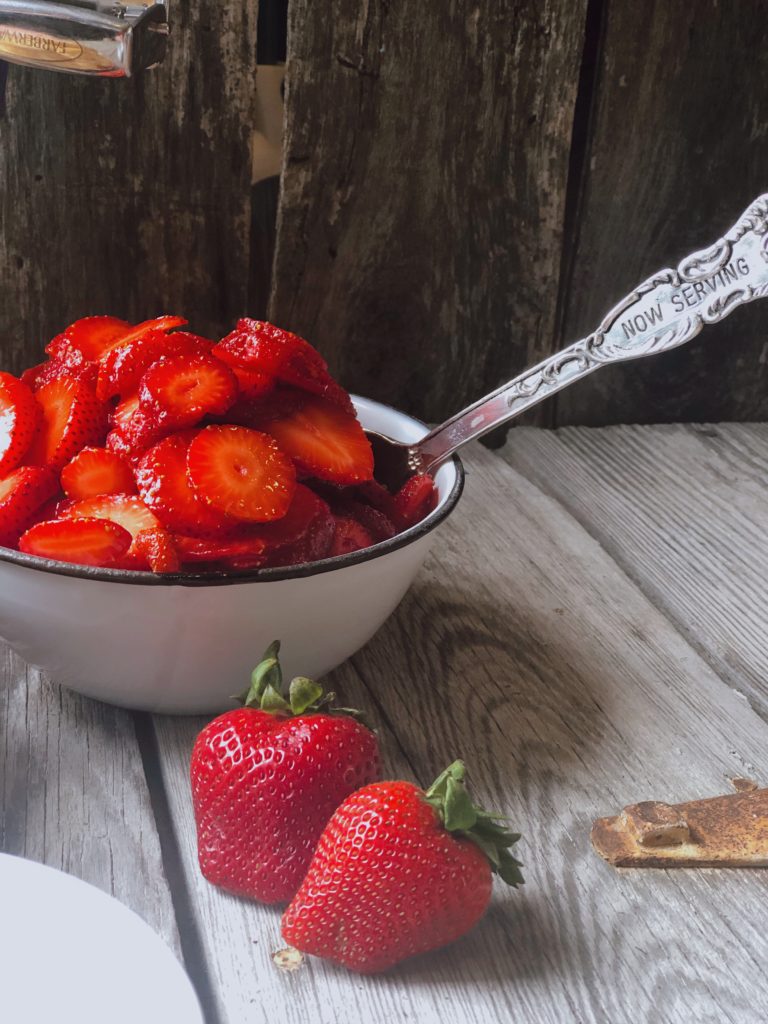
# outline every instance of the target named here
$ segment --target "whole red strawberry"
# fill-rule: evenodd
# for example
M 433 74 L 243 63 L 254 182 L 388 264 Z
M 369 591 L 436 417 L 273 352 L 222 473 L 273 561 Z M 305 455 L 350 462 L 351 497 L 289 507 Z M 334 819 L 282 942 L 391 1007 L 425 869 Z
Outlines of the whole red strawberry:
M 384 970 L 403 959 L 445 945 L 471 929 L 484 913 L 490 898 L 493 871 L 513 887 L 523 882 L 520 866 L 508 850 L 520 837 L 504 829 L 486 812 L 472 804 L 463 783 L 464 764 L 456 760 L 425 793 L 412 783 L 401 781 L 373 783 L 352 794 L 337 809 L 322 834 L 305 879 L 283 916 L 282 933 L 286 941 L 303 952 L 333 960 L 357 971 L 370 973 Z
M 376 735 L 353 717 L 348 709 L 323 710 L 331 699 L 316 682 L 302 677 L 291 680 L 286 700 L 281 694 L 282 682 L 278 658 L 279 642 L 273 643 L 255 670 L 243 707 L 220 715 L 205 727 L 196 740 L 191 759 L 191 783 L 201 871 L 209 881 L 233 893 L 268 903 L 289 901 L 299 887 L 323 828 L 338 805 L 353 791 L 379 777 L 379 753 Z

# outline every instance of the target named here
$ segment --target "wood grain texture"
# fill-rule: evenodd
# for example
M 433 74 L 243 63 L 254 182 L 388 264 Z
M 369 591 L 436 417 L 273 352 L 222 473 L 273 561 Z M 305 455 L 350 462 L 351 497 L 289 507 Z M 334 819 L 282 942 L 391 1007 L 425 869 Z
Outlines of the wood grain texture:
M 19 371 L 55 333 L 81 315 L 107 312 L 137 321 L 166 311 L 185 314 L 200 332 L 221 333 L 247 310 L 251 221 L 250 186 L 250 137 L 254 122 L 257 0 L 225 5 L 214 0 L 195 0 L 176 7 L 168 58 L 160 68 L 131 80 L 97 81 L 12 67 L 8 74 L 7 109 L 0 123 L 0 346 L 3 368 Z
M 723 424 L 715 426 L 616 427 L 593 430 L 568 428 L 549 434 L 524 428 L 515 432 L 501 454 L 509 463 L 564 504 L 699 651 L 728 684 L 751 703 L 768 723 L 768 649 L 765 638 L 768 611 L 764 597 L 768 566 L 766 483 L 768 476 L 768 425 Z
M 421 4 L 336 0 L 328 6 L 293 0 L 290 9 L 285 148 L 270 318 L 306 335 L 320 348 L 351 390 L 393 403 L 428 419 L 440 419 L 549 351 L 553 334 L 570 138 L 582 42 L 585 0 L 562 0 Z
M 678 4 L 655 0 L 605 0 L 602 43 L 598 59 L 592 120 L 580 203 L 575 214 L 578 230 L 573 273 L 567 287 L 564 343 L 593 331 L 610 308 L 648 276 L 663 267 L 673 266 L 692 250 L 713 244 L 766 186 L 768 178 L 768 30 L 762 0 L 746 0 L 736 5 L 707 0 Z M 679 350 L 631 365 L 607 368 L 555 399 L 557 425 L 765 419 L 768 412 L 768 336 L 765 305 L 758 302 Z
M 518 1020 L 546 1024 L 575 1021 L 620 1024 L 644 1020 L 752 1024 L 762 1021 L 768 986 L 762 964 L 768 951 L 763 919 L 765 876 L 750 871 L 614 872 L 589 846 L 591 820 L 644 797 L 674 802 L 728 791 L 728 776 L 765 777 L 768 726 L 718 674 L 592 536 L 558 503 L 490 452 L 473 451 L 469 457 L 467 495 L 438 536 L 432 558 L 398 611 L 368 646 L 332 676 L 344 699 L 369 708 L 379 724 L 388 770 L 426 783 L 456 755 L 465 756 L 478 799 L 506 813 L 525 836 L 520 848 L 527 881 L 521 892 L 496 891 L 490 913 L 472 934 L 450 948 L 402 965 L 384 977 L 361 978 L 313 960 L 292 975 L 279 972 L 269 957 L 279 946 L 279 912 L 225 896 L 204 882 L 197 867 L 186 762 L 200 722 L 156 718 L 160 755 L 191 908 L 209 959 L 219 1024 L 442 1020 L 447 1023 Z M 720 511 L 723 530 L 728 528 L 728 509 Z M 761 587 L 752 596 L 766 610 Z
M 158 837 L 131 714 L 79 696 L 48 682 L 3 646 L 0 650 L 0 852 L 21 856 L 70 873 L 100 888 L 135 911 L 179 954 L 180 946 L 173 907 L 162 864 Z

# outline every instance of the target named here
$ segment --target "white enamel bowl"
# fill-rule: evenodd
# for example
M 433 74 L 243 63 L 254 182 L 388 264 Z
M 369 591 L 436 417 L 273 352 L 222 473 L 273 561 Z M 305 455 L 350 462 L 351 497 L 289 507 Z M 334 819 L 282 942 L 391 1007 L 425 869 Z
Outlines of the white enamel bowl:
M 296 674 L 319 677 L 347 659 L 373 636 L 403 597 L 430 550 L 437 528 L 454 509 L 463 488 L 463 470 L 457 458 L 437 471 L 438 506 L 423 522 L 398 536 L 366 550 L 297 567 L 224 574 L 182 574 L 171 576 L 70 565 L 0 548 L 0 635 L 25 659 L 64 686 L 112 704 L 161 713 L 186 714 L 215 712 L 231 706 L 230 696 L 246 687 L 253 667 L 271 640 L 282 640 L 281 658 L 287 679 Z M 363 426 L 404 441 L 416 441 L 428 430 L 421 422 L 369 399 L 354 399 Z

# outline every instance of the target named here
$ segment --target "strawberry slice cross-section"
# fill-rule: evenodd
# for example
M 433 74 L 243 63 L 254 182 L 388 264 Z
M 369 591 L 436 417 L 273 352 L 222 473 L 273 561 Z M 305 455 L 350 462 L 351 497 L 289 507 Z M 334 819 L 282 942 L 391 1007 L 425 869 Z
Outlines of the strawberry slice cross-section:
M 335 516 L 335 530 L 329 553 L 334 556 L 349 554 L 369 547 L 375 542 L 371 534 L 361 523 L 350 517 Z
M 270 566 L 283 566 L 309 562 L 324 558 L 329 554 L 334 532 L 334 521 L 328 505 L 324 500 L 305 485 L 297 484 L 293 498 L 286 513 L 281 519 L 258 526 L 253 531 L 264 541 L 266 548 L 266 564 Z
M 187 460 L 189 478 L 200 498 L 215 509 L 242 521 L 265 522 L 281 518 L 287 511 L 295 492 L 296 476 L 292 460 L 281 451 L 274 439 L 258 431 L 239 426 L 226 424 L 209 426 L 200 431 L 190 445 Z
M 85 357 L 81 351 L 71 346 L 64 338 L 57 346 L 55 355 L 50 359 L 22 375 L 22 379 L 36 392 L 52 381 L 63 378 L 71 380 L 81 380 L 90 386 L 95 387 L 98 371 L 98 363 Z
M 60 378 L 46 385 L 36 393 L 35 398 L 41 407 L 43 421 L 26 459 L 29 464 L 47 465 L 59 470 L 83 447 L 89 445 L 99 445 L 104 439 L 106 428 L 106 407 L 97 399 L 93 390 L 83 381 Z
M 194 426 L 206 415 L 220 415 L 226 412 L 236 399 L 238 388 L 237 379 L 229 368 L 216 358 L 202 354 L 189 356 L 183 355 L 162 359 L 149 368 L 142 378 L 139 391 L 141 405 L 156 410 L 159 422 L 167 427 L 182 428 Z
M 265 542 L 259 536 L 220 538 L 222 539 L 194 537 L 176 534 L 173 538 L 176 549 L 183 564 L 199 569 L 220 571 L 235 568 L 250 569 L 262 567 L 266 563 Z
M 139 460 L 136 470 L 136 479 L 141 497 L 167 529 L 175 533 L 197 537 L 222 536 L 234 528 L 238 521 L 207 505 L 197 494 L 187 476 L 187 452 L 191 441 L 197 433 L 193 430 L 173 434 L 151 447 Z
M 213 353 L 230 365 L 256 371 L 323 398 L 348 412 L 354 412 L 349 394 L 333 378 L 329 372 L 327 364 L 318 351 L 303 338 L 269 322 L 243 318 L 238 323 L 235 329 L 213 349 Z
M 72 502 L 66 506 L 65 518 L 104 518 L 117 523 L 125 528 L 135 539 L 142 530 L 158 528 L 160 523 L 157 517 L 137 495 L 125 494 L 104 494 Z
M 293 458 L 298 469 L 308 475 L 339 484 L 352 484 L 370 480 L 373 476 L 373 455 L 371 446 L 360 423 L 354 415 L 322 399 L 307 395 L 299 407 L 283 415 L 279 411 L 272 415 L 267 414 L 261 425 L 262 429 L 273 436 L 284 451 Z
M 97 396 L 104 399 L 118 395 L 124 398 L 136 391 L 143 375 L 152 365 L 161 359 L 177 356 L 190 356 L 204 354 L 210 350 L 212 343 L 201 337 L 186 331 L 167 333 L 163 330 L 152 329 L 148 333 L 122 341 L 102 358 L 98 369 Z
M 119 455 L 108 449 L 87 446 L 83 448 L 61 471 L 61 486 L 68 498 L 83 499 L 99 495 L 120 493 L 129 494 L 136 492 L 136 485 L 132 470 L 126 461 Z
M 174 573 L 180 570 L 179 556 L 172 537 L 167 531 L 161 528 L 142 529 L 133 540 L 138 555 L 145 559 L 151 571 L 158 573 Z
M 334 533 L 334 520 L 327 503 L 305 485 L 297 484 L 291 504 L 284 516 L 271 522 L 256 524 L 243 524 L 231 537 L 220 539 L 203 539 L 176 535 L 175 540 L 182 562 L 198 565 L 204 562 L 206 568 L 248 570 L 264 566 L 273 567 L 293 565 L 315 561 L 328 556 Z
M 0 481 L 0 545 L 7 546 L 15 545 L 19 537 L 30 524 L 41 507 L 57 494 L 58 484 L 54 472 L 46 467 L 32 466 L 21 466 Z
M 41 409 L 30 388 L 15 377 L 8 373 L 0 372 L 0 477 L 15 469 L 22 461 L 33 441 L 42 419 Z
M 396 522 L 400 529 L 405 529 L 421 521 L 437 506 L 438 494 L 432 477 L 426 474 L 416 474 L 410 478 L 394 496 L 394 503 L 396 511 Z
M 46 349 L 49 354 L 55 357 L 68 348 L 75 348 L 87 359 L 95 362 L 101 359 L 115 347 L 153 332 L 171 330 L 187 323 L 186 319 L 176 316 L 166 315 L 134 325 L 111 316 L 93 316 L 80 319 L 68 327 L 64 332 L 53 339 Z
M 69 349 L 76 349 L 87 360 L 95 362 L 113 346 L 119 343 L 132 328 L 128 322 L 115 317 L 98 315 L 82 318 L 72 324 L 50 342 L 45 350 L 52 356 L 57 356 Z
M 111 521 L 98 518 L 67 518 L 35 524 L 19 540 L 19 549 L 26 553 L 70 563 L 107 567 L 114 566 L 128 550 L 131 544 L 131 535 L 125 528 Z

